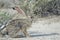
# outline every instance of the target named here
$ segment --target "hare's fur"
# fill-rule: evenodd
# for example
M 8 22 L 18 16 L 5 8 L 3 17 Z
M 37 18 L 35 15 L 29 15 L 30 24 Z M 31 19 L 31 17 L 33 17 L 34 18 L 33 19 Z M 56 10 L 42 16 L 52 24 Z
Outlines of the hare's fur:
M 31 23 L 33 23 L 29 20 L 25 19 L 15 19 L 11 21 L 10 22 L 6 27 L 6 32 L 8 32 L 8 35 L 11 37 L 16 37 L 17 35 L 15 34 L 19 31 L 22 31 L 27 38 L 29 35 L 27 31 L 28 28 L 31 27 Z

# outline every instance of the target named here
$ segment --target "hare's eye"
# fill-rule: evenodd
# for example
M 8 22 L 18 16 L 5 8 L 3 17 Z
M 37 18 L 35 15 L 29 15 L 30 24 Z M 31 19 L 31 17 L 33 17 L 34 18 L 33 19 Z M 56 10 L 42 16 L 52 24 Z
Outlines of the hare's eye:
M 15 10 L 14 6 L 12 9 Z

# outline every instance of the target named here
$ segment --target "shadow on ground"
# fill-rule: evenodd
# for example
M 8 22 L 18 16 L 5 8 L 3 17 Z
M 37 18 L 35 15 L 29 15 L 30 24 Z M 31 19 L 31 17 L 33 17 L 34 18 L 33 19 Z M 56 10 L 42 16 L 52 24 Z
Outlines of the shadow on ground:
M 44 34 L 39 32 L 31 32 L 30 35 L 32 37 L 38 37 L 45 36 L 49 36 L 60 35 L 59 33 L 49 33 L 45 34 L 44 32 Z M 25 38 L 25 36 L 19 35 L 16 37 L 14 38 Z

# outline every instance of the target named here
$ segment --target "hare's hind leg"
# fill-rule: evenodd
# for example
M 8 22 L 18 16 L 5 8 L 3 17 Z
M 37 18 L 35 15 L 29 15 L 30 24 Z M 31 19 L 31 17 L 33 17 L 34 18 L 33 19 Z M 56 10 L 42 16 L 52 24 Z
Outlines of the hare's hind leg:
M 25 28 L 21 31 L 24 33 L 25 37 L 30 37 L 29 33 L 28 33 L 26 28 Z

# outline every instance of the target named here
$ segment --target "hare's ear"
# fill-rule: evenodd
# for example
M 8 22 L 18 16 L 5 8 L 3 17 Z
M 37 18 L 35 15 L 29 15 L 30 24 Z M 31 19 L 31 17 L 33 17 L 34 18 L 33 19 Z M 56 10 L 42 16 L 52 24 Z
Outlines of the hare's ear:
M 16 8 L 14 8 L 17 12 L 21 14 L 25 14 L 25 12 L 20 8 L 16 6 L 14 7 Z

